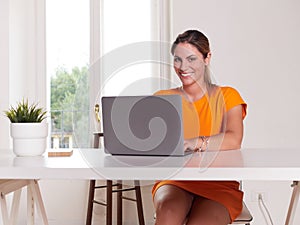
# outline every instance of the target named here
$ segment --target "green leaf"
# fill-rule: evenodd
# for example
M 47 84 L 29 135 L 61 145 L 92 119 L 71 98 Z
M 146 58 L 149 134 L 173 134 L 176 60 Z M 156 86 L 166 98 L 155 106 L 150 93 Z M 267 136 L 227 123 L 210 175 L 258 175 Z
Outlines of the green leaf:
M 29 105 L 28 100 L 28 98 L 25 102 L 24 98 L 22 101 L 18 102 L 16 108 L 15 108 L 11 106 L 8 111 L 4 111 L 5 114 L 9 119 L 12 123 L 27 123 L 42 122 L 46 117 L 47 111 L 46 111 L 42 108 L 38 108 L 38 105 L 36 104 Z

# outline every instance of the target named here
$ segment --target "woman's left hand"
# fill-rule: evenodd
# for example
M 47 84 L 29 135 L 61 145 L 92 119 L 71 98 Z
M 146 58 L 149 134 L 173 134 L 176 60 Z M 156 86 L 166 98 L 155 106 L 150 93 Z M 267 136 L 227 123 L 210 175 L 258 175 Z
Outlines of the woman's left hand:
M 197 136 L 196 138 L 186 139 L 184 141 L 184 149 L 185 151 L 189 151 L 193 150 L 194 151 L 198 149 L 198 143 L 199 139 Z

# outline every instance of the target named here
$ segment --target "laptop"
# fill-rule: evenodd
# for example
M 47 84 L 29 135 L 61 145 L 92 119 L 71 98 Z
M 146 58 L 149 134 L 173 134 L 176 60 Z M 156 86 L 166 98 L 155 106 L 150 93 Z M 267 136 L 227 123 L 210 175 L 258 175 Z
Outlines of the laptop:
M 149 96 L 118 96 L 102 97 L 102 110 L 104 141 L 105 152 L 114 155 L 171 156 L 183 156 L 188 152 L 184 152 L 183 124 L 182 117 L 182 103 L 181 96 L 177 95 L 153 95 Z

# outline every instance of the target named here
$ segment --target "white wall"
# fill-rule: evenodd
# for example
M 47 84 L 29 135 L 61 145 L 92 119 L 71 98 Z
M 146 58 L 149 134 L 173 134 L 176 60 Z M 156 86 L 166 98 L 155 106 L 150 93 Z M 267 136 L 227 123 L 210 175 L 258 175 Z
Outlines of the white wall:
M 173 0 L 173 37 L 187 29 L 194 28 L 202 30 L 210 39 L 212 50 L 212 70 L 216 82 L 221 85 L 229 85 L 238 89 L 248 104 L 248 114 L 245 120 L 245 133 L 243 147 L 247 148 L 252 147 L 299 147 L 298 131 L 300 123 L 300 105 L 297 98 L 300 93 L 299 63 L 300 41 L 300 2 L 292 0 L 254 0 L 250 1 L 228 0 L 222 1 L 212 0 L 208 1 L 200 0 L 189 0 L 183 1 Z M 249 181 L 244 183 L 245 198 L 255 218 L 253 225 L 260 225 L 265 224 L 257 203 L 251 200 L 251 192 L 258 190 L 266 192 L 268 198 L 266 203 L 269 207 L 275 224 L 283 224 L 286 212 L 290 190 L 289 182 L 259 182 Z M 300 224 L 299 217 L 295 224 Z
M 8 134 L 9 121 L 3 115 L 3 111 L 8 108 L 9 102 L 9 96 L 8 94 L 9 90 L 8 86 L 9 82 L 9 76 L 8 78 L 9 70 L 9 21 L 9 0 L 1 0 L 0 3 L 0 60 L 0 80 L 1 78 L 0 87 L 0 147 L 7 148 L 9 145 L 9 132 Z

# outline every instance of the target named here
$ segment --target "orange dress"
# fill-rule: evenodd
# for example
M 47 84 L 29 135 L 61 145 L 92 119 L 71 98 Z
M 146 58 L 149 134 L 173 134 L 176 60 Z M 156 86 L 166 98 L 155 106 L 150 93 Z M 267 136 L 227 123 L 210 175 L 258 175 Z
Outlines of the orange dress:
M 236 90 L 230 87 L 217 87 L 213 92 L 204 96 L 200 99 L 192 103 L 186 100 L 184 96 L 182 98 L 182 107 L 184 134 L 185 139 L 201 136 L 208 136 L 215 135 L 221 132 L 223 127 L 225 113 L 232 108 L 238 105 L 242 105 L 243 111 L 243 119 L 246 115 L 247 105 Z M 242 207 L 243 192 L 239 190 L 239 183 L 236 181 L 177 181 L 165 180 L 156 182 L 152 190 L 152 195 L 154 196 L 157 189 L 166 184 L 174 185 L 195 194 L 218 202 L 224 205 L 228 210 L 232 221 L 240 214 Z M 179 89 L 171 89 L 169 90 L 162 90 L 154 94 L 159 95 L 182 94 Z

